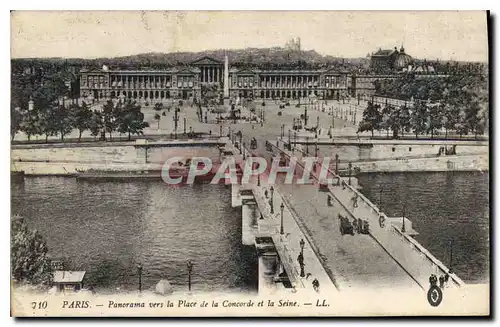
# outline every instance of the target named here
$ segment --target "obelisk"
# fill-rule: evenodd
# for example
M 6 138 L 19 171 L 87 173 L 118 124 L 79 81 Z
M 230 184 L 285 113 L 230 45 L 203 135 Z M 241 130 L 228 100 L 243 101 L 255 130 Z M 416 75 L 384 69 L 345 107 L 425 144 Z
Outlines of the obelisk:
M 224 99 L 228 99 L 229 97 L 229 76 L 228 61 L 228 57 L 226 53 L 225 57 L 224 66 L 224 91 L 223 96 L 224 94 Z

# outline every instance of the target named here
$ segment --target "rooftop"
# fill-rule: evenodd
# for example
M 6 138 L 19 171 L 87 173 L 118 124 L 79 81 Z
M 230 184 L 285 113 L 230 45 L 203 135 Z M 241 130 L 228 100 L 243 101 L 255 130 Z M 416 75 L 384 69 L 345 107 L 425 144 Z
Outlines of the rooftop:
M 85 271 L 54 271 L 53 278 L 53 282 L 56 283 L 81 283 L 86 273 Z

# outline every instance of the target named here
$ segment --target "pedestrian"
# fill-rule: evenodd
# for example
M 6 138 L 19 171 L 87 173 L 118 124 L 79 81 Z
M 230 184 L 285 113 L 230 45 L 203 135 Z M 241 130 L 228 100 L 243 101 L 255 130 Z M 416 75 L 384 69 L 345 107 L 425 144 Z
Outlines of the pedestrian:
M 445 278 L 442 274 L 439 278 L 439 286 L 442 290 L 444 288 Z
M 355 194 L 352 199 L 353 203 L 353 208 L 357 208 L 358 206 L 358 196 L 359 195 Z
M 312 283 L 313 288 L 317 293 L 319 290 L 319 285 L 320 287 L 319 281 L 315 278 Z

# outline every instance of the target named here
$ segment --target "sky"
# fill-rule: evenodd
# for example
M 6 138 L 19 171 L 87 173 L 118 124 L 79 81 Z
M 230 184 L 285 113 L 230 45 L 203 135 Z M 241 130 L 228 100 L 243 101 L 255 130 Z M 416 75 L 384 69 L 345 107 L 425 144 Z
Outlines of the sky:
M 321 54 L 348 58 L 363 57 L 381 48 L 390 49 L 403 44 L 406 52 L 416 58 L 468 61 L 488 61 L 488 45 L 486 13 L 479 11 L 423 11 L 417 12 L 403 11 L 397 12 L 329 11 L 142 11 L 12 11 L 11 16 L 11 58 L 53 57 L 74 58 L 90 58 L 123 56 L 151 52 L 199 51 L 217 49 L 239 49 L 249 47 L 257 48 L 282 46 L 292 38 L 300 37 L 303 50 L 315 50 Z

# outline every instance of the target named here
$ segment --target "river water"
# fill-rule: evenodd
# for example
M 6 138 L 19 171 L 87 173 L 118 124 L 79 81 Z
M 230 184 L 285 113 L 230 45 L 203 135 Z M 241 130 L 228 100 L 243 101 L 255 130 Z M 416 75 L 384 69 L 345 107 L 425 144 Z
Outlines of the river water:
M 406 202 L 406 217 L 412 221 L 413 227 L 420 234 L 414 237 L 435 256 L 449 268 L 451 253 L 452 270 L 467 283 L 478 283 L 489 282 L 489 178 L 488 173 L 475 172 L 448 172 L 444 173 L 426 172 L 424 173 L 379 173 L 361 174 L 358 178 L 364 195 L 377 205 L 381 204 L 382 210 L 390 216 L 401 217 L 403 213 L 403 207 Z
M 143 265 L 143 289 L 152 289 L 160 279 L 168 279 L 176 290 L 187 289 L 188 272 L 186 262 L 191 259 L 194 264 L 192 275 L 192 291 L 257 292 L 257 259 L 254 249 L 241 245 L 241 216 L 240 211 L 231 207 L 231 189 L 222 185 L 195 185 L 175 188 L 162 182 L 99 183 L 79 182 L 71 178 L 38 177 L 25 179 L 24 183 L 13 183 L 11 187 L 12 199 L 12 213 L 24 216 L 31 228 L 39 230 L 48 243 L 50 256 L 63 259 L 68 270 L 87 270 L 86 286 L 93 286 L 97 291 L 106 292 L 134 290 L 138 288 L 137 264 Z

